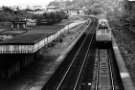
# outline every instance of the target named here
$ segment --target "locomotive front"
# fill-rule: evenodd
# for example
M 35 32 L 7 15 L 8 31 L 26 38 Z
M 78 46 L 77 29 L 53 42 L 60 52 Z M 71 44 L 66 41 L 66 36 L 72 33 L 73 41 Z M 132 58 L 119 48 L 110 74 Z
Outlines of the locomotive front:
M 96 31 L 96 42 L 99 46 L 106 45 L 108 44 L 109 46 L 112 42 L 112 32 L 110 27 L 109 26 L 108 20 L 106 19 L 99 19 L 98 21 L 98 25 Z

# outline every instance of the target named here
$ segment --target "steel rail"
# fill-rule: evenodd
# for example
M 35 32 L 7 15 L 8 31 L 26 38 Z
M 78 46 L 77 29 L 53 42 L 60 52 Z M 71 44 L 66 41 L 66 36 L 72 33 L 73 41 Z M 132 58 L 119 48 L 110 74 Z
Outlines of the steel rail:
M 109 69 L 111 80 L 111 85 L 112 83 L 111 87 L 112 85 L 112 90 L 115 90 L 115 86 L 114 83 L 113 74 L 111 62 L 110 59 L 111 61 L 110 57 L 111 58 L 109 54 L 108 55 L 108 59 Z
M 99 52 L 100 54 L 99 49 L 97 49 L 97 55 L 98 59 L 97 57 L 98 61 L 96 74 L 96 85 L 95 90 L 98 90 L 99 79 L 99 75 L 100 63 L 99 64 L 100 60 Z
M 112 86 L 111 90 L 115 90 L 115 86 L 114 82 L 113 73 L 111 62 L 110 59 L 111 61 L 110 57 L 111 58 L 109 54 L 107 54 L 107 59 L 109 68 L 109 72 L 111 81 L 111 88 Z M 95 90 L 99 90 L 98 85 L 99 87 L 99 76 L 100 62 L 100 54 L 99 49 L 97 49 L 97 53 L 98 61 L 96 73 L 96 79 L 95 86 Z M 93 90 L 93 89 L 92 88 L 92 90 Z
M 98 86 L 99 82 L 98 84 L 99 80 L 98 82 L 99 78 L 99 70 L 98 71 L 97 69 L 97 73 L 96 77 L 97 76 L 96 80 L 97 78 L 96 82 L 97 80 L 96 85 L 96 90 L 98 90 Z M 97 51 L 98 63 L 100 59 L 98 58 L 100 58 L 99 55 L 99 50 L 97 50 Z M 101 66 L 99 64 L 101 63 L 96 64 L 99 65 L 97 67 L 98 70 L 99 68 Z
M 78 77 L 77 79 L 73 90 L 76 90 L 80 77 L 82 72 L 85 65 L 85 63 L 87 60 L 88 54 L 90 50 L 91 45 L 93 41 L 94 35 L 93 35 L 89 44 L 88 49 L 84 58 L 83 65 L 82 63 L 81 68 L 79 72 Z
M 89 36 L 89 34 L 88 34 L 83 41 L 79 49 L 75 55 L 67 70 L 63 77 L 62 78 L 56 89 L 56 90 L 60 90 L 61 87 L 63 83 L 66 78 L 66 77 L 68 74 L 68 73 L 71 69 L 71 68 L 76 60 L 76 59 L 80 52 L 83 47 L 83 46 L 88 38 Z M 92 23 L 93 25 L 94 27 L 94 23 Z M 90 31 L 89 32 L 90 34 Z
M 80 46 L 80 47 L 74 57 L 67 70 L 63 76 L 60 82 L 56 88 L 56 90 L 60 90 L 60 88 L 62 85 L 62 84 L 64 81 L 68 73 L 76 60 L 76 59 L 80 52 L 83 47 L 83 44 L 84 46 L 86 39 L 87 41 L 88 36 L 89 35 L 87 35 Z M 90 33 L 90 32 L 89 31 L 89 33 Z
M 85 40 L 88 38 L 85 38 L 82 43 L 79 49 L 73 59 L 68 68 L 66 72 L 62 78 L 58 86 L 57 86 L 56 90 L 60 90 L 59 89 L 67 75 L 69 71 L 76 59 L 75 59 L 78 55 L 85 42 Z

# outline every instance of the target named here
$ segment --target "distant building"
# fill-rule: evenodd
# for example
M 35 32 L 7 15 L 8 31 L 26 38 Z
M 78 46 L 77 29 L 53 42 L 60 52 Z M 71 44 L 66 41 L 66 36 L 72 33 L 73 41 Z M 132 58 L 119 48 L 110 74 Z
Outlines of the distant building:
M 32 7 L 30 8 L 34 10 L 38 9 L 42 9 L 43 7 L 39 5 L 36 5 Z
M 50 7 L 49 5 L 46 9 L 47 12 L 59 11 L 60 9 L 60 7 L 52 5 Z
M 45 8 L 44 8 L 41 6 L 34 6 L 32 7 L 27 7 L 27 12 L 30 13 L 37 15 L 38 14 L 42 14 L 46 11 Z
M 27 12 L 37 15 L 38 14 L 42 14 L 47 10 L 43 9 L 38 9 L 29 11 Z
M 26 22 L 27 20 L 26 25 L 29 26 L 35 26 L 36 24 L 36 20 L 32 19 L 27 19 Z
M 11 29 L 14 30 L 26 30 L 26 25 L 27 23 L 25 19 L 18 19 L 11 21 L 12 25 L 11 23 Z
M 68 9 L 68 13 L 71 15 L 80 15 L 78 14 L 82 15 L 84 14 L 84 13 L 83 9 L 77 9 L 71 8 L 73 9 Z

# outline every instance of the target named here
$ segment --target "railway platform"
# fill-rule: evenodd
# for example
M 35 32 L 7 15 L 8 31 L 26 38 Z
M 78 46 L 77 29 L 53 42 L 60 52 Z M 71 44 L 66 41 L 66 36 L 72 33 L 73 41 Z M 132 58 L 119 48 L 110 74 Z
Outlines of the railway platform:
M 53 57 L 50 59 L 49 60 L 51 60 L 52 61 L 48 61 L 48 60 L 49 59 L 41 60 L 43 61 L 39 60 L 45 57 L 41 56 L 38 60 L 37 58 L 36 61 L 27 67 L 23 73 L 23 71 L 19 71 L 19 73 L 23 74 L 22 75 L 18 74 L 14 74 L 16 75 L 11 78 L 12 79 L 6 80 L 0 79 L 1 80 L 0 84 L 1 83 L 0 87 L 4 90 L 8 90 L 9 87 L 10 89 L 11 90 L 31 90 L 35 89 L 37 90 L 41 90 L 41 89 L 43 85 L 46 81 L 51 74 L 52 76 L 53 71 L 57 66 L 56 64 L 58 64 L 58 62 L 61 63 L 58 61 L 57 60 L 55 61 L 57 62 L 53 61 L 54 60 Z M 78 25 L 78 26 L 70 28 L 71 31 L 74 32 L 78 30 L 80 31 L 76 33 L 78 34 L 76 35 L 78 38 L 79 33 L 82 32 L 83 32 L 84 28 L 85 30 L 85 24 L 84 27 L 81 23 L 80 27 L 77 23 L 76 21 L 76 25 Z M 32 73 L 35 74 L 37 75 L 31 75 Z M 82 31 L 78 29 L 83 29 Z M 54 65 L 55 63 L 55 66 L 51 66 L 52 65 Z M 73 34 L 72 32 L 71 35 Z M 26 59 L 25 56 L 24 58 Z M 18 63 L 17 66 L 19 65 Z M 28 71 L 31 70 L 33 71 Z M 52 70 L 52 71 L 48 71 L 51 70 Z M 9 85 L 8 87 L 6 86 Z M 81 34 L 82 37 L 82 33 Z M 32 58 L 31 60 L 33 60 Z M 44 67 L 44 71 L 43 69 Z M 15 70 L 17 70 L 16 68 Z M 56 56 L 55 58 L 56 59 Z M 51 62 L 51 65 L 50 64 Z M 39 65 L 41 66 L 38 66 Z M 26 70 L 27 69 L 29 70 Z M 42 72 L 43 71 L 45 72 Z M 39 75 L 41 76 L 38 76 Z
M 52 41 L 57 39 L 61 34 L 68 32 L 68 30 L 76 26 L 86 22 L 87 21 L 81 21 L 79 22 L 75 22 L 65 26 L 64 28 L 54 33 L 42 33 L 44 32 L 38 33 L 24 33 L 23 35 L 19 35 L 16 37 L 14 37 L 10 39 L 5 40 L 0 42 L 0 53 L 3 54 L 15 54 L 15 53 L 19 54 L 19 53 L 21 54 L 34 53 L 38 51 L 40 49 L 46 45 L 47 45 L 52 42 Z

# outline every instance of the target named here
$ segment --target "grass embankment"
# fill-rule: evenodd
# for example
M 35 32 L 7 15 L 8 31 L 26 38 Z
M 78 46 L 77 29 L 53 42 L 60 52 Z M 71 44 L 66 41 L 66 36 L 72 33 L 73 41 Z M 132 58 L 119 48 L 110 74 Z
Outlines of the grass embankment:
M 120 27 L 120 22 L 115 22 L 110 24 L 112 24 L 112 26 L 114 35 L 116 39 L 116 43 L 117 42 L 120 49 L 122 55 L 127 67 L 133 81 L 133 82 L 135 86 L 135 34 L 134 32 L 129 30 L 128 28 L 126 29 L 121 26 Z

